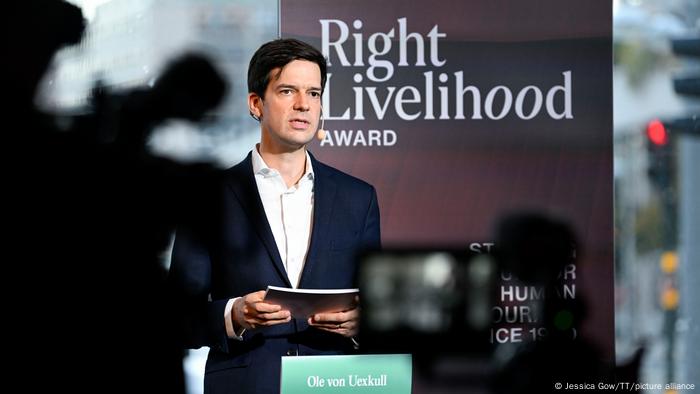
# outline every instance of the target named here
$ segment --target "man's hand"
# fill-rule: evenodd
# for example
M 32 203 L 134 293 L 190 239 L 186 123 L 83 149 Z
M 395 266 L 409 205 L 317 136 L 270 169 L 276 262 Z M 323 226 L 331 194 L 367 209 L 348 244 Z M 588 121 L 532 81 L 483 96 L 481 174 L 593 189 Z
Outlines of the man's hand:
M 355 307 L 352 309 L 340 312 L 326 313 L 318 313 L 308 319 L 309 325 L 329 332 L 336 333 L 349 338 L 357 335 L 359 327 L 359 307 Z
M 239 328 L 252 329 L 262 326 L 270 326 L 289 322 L 291 318 L 290 312 L 286 310 L 282 310 L 281 306 L 262 302 L 266 291 L 262 290 L 244 296 L 235 301 L 232 310 L 232 320 L 237 331 Z

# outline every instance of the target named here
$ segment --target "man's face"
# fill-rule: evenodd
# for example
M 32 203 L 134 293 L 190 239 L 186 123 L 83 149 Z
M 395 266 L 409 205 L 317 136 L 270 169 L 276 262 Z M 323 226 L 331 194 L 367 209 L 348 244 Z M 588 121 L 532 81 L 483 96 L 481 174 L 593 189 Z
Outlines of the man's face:
M 249 94 L 249 104 L 255 108 L 254 113 L 261 115 L 262 142 L 268 149 L 278 152 L 286 152 L 299 149 L 312 140 L 316 132 L 321 108 L 321 76 L 319 67 L 316 63 L 303 60 L 295 60 L 284 66 L 278 78 L 274 78 L 280 69 L 271 70 L 271 79 L 265 91 L 265 96 L 263 100 L 253 93 Z

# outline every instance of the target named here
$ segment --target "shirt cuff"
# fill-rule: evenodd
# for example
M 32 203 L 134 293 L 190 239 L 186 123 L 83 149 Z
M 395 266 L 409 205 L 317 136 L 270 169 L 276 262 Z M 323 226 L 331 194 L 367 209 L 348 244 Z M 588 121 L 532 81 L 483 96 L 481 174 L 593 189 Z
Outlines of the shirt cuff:
M 243 339 L 242 335 L 245 333 L 246 329 L 244 328 L 239 332 L 241 333 L 236 333 L 233 325 L 232 316 L 232 311 L 235 301 L 241 297 L 237 297 L 232 299 L 229 299 L 225 307 L 224 314 L 224 319 L 227 337 L 231 339 L 242 341 Z

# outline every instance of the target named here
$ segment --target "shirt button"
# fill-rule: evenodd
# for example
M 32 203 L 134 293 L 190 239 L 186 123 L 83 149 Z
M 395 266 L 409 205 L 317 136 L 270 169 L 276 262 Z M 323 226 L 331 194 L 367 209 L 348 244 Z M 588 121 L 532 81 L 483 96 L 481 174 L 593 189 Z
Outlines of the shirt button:
M 297 349 L 288 349 L 286 353 L 287 356 L 297 356 L 298 354 L 298 353 Z

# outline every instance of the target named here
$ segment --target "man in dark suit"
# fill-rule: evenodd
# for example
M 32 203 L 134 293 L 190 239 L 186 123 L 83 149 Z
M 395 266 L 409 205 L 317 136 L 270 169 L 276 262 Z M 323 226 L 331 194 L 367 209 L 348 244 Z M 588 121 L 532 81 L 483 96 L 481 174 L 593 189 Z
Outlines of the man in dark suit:
M 205 375 L 205 393 L 278 393 L 281 356 L 343 354 L 353 349 L 358 328 L 358 308 L 306 317 L 294 316 L 279 306 L 263 302 L 264 290 L 268 285 L 303 288 L 354 288 L 355 255 L 360 249 L 380 247 L 380 226 L 376 192 L 372 186 L 315 160 L 305 147 L 316 134 L 321 113 L 321 97 L 326 81 L 326 61 L 318 50 L 298 40 L 281 39 L 266 43 L 253 55 L 248 69 L 249 107 L 251 115 L 260 122 L 261 139 L 245 160 L 229 170 L 214 202 L 205 204 L 213 212 L 197 226 L 179 229 L 173 252 L 171 278 L 189 304 L 186 310 L 190 347 L 210 346 Z

